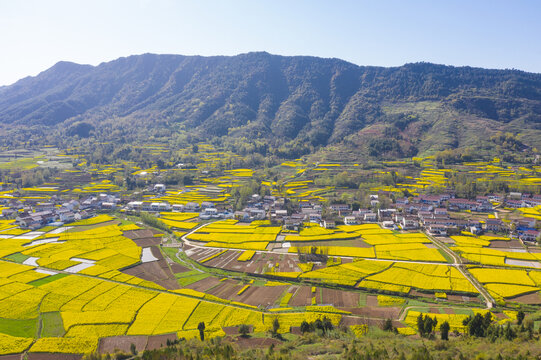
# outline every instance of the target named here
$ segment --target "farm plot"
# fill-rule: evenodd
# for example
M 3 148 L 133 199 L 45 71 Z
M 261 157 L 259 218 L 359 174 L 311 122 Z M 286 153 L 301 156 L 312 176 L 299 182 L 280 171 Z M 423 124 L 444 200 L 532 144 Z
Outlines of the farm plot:
M 331 246 L 293 246 L 289 248 L 289 252 L 294 253 L 298 252 L 305 253 L 314 252 L 331 256 L 374 258 L 390 260 L 422 261 L 427 262 L 447 262 L 444 256 L 435 248 L 426 246 L 432 242 L 423 234 L 419 233 L 393 234 L 390 230 L 380 228 L 378 224 L 363 224 L 365 225 L 338 226 L 339 231 L 333 234 L 350 234 L 358 238 L 362 237 L 363 242 L 369 245 L 369 247 Z M 300 231 L 313 232 L 317 235 L 311 236 L 313 241 L 315 237 L 328 236 L 320 240 L 327 240 L 331 239 L 333 235 L 318 235 L 320 233 L 333 230 L 324 229 L 318 226 L 311 226 Z M 289 238 L 294 236 L 286 237 L 286 241 L 294 241 Z M 304 235 L 302 239 L 310 237 L 308 235 Z
M 143 263 L 121 271 L 125 274 L 155 283 L 167 289 L 178 289 L 179 287 L 175 277 L 163 256 L 159 250 L 153 247 L 153 254 L 157 255 L 158 261 Z
M 394 263 L 391 267 L 383 271 L 365 278 L 359 285 L 361 287 L 385 290 L 390 290 L 394 287 L 401 292 L 407 293 L 412 288 L 428 292 L 446 292 L 470 294 L 477 294 L 476 290 L 473 286 L 458 270 L 453 267 L 445 265 L 419 264 L 405 263 Z
M 524 295 L 538 293 L 541 289 L 541 271 L 517 269 L 479 268 L 481 267 L 470 267 L 468 270 L 491 294 L 495 299 L 510 299 Z
M 265 331 L 272 326 L 272 319 L 278 315 L 281 323 L 288 324 L 280 331 L 289 332 L 289 326 L 299 326 L 303 319 L 321 318 L 327 314 L 316 309 L 312 312 L 304 314 L 275 314 L 269 315 L 249 309 L 247 305 L 240 303 L 235 307 L 218 302 L 228 301 L 213 297 L 211 303 L 199 298 L 208 298 L 204 293 L 186 293 L 193 297 L 183 295 L 156 291 L 79 275 L 52 276 L 32 281 L 28 284 L 22 283 L 23 277 L 17 275 L 30 271 L 34 271 L 35 267 L 0 261 L 0 318 L 23 322 L 28 321 L 31 331 L 27 331 L 20 327 L 22 332 L 15 332 L 13 325 L 5 329 L 0 325 L 0 336 L 8 347 L 0 347 L 0 355 L 29 348 L 29 352 L 88 353 L 96 350 L 100 338 L 130 335 L 140 335 L 147 336 L 174 333 L 185 335 L 197 329 L 197 324 L 201 321 L 205 321 L 207 328 L 206 332 L 209 337 L 223 335 L 223 327 L 248 324 Z M 228 289 L 225 298 L 248 301 L 263 306 L 274 301 L 275 288 L 265 286 L 266 292 L 254 291 L 255 287 L 233 282 L 234 286 Z M 35 322 L 41 313 L 44 320 L 43 337 L 31 345 L 35 330 Z M 340 319 L 340 314 L 332 317 L 337 324 Z M 53 317 L 42 313 L 59 314 Z M 238 288 L 248 289 L 240 293 Z M 14 335 L 3 333 L 8 330 Z M 9 278 L 17 276 L 17 281 Z M 58 326 L 64 329 L 58 331 Z
M 237 225 L 235 220 L 226 220 L 212 223 L 199 229 L 187 237 L 190 240 L 205 242 L 208 247 L 216 247 L 249 250 L 265 250 L 269 242 L 275 241 L 277 236 L 281 229 L 280 227 L 276 227 L 261 225 Z
M 473 263 L 476 263 L 484 265 L 505 266 L 513 266 L 537 268 L 541 268 L 541 253 L 527 252 L 524 250 L 511 251 L 513 250 L 503 251 L 507 249 L 500 249 L 475 246 L 455 246 L 450 248 L 462 257 Z
M 106 271 L 122 269 L 140 262 L 142 249 L 131 240 L 125 237 L 117 225 L 107 225 L 77 232 L 75 228 L 58 234 L 44 235 L 43 240 L 53 239 L 53 242 L 38 242 L 34 241 L 27 246 L 23 245 L 22 254 L 35 258 L 38 265 L 52 269 L 69 271 L 73 267 L 73 272 L 81 271 L 94 265 Z

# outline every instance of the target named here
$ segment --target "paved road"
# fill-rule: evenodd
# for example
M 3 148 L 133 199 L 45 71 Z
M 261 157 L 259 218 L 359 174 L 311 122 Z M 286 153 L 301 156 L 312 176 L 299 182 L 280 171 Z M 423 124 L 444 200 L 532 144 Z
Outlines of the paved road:
M 453 265 L 456 269 L 460 271 L 463 276 L 470 282 L 483 297 L 485 299 L 486 307 L 489 309 L 493 307 L 495 301 L 485 288 L 478 282 L 476 278 L 472 276 L 469 272 L 467 272 L 462 261 L 459 256 L 458 256 L 444 244 L 439 240 L 432 236 L 427 234 L 428 238 L 440 249 L 450 256 L 453 260 Z

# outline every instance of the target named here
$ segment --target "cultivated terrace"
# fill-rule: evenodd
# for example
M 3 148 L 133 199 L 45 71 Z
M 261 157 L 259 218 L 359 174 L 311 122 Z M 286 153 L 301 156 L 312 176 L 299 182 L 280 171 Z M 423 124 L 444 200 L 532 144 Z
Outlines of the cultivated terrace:
M 499 156 L 444 150 L 428 156 L 389 161 L 367 159 L 363 162 L 348 161 L 349 156 L 326 152 L 295 159 L 261 156 L 244 147 L 199 143 L 183 147 L 157 141 L 134 145 L 103 143 L 71 147 L 35 146 L 2 149 L 0 168 L 0 355 L 23 354 L 30 359 L 52 359 L 51 354 L 63 359 L 97 358 L 107 353 L 152 359 L 171 352 L 185 359 L 197 347 L 236 358 L 312 357 L 318 350 L 309 346 L 319 336 L 329 355 L 354 359 L 360 351 L 372 358 L 404 358 L 409 351 L 403 339 L 410 339 L 417 359 L 427 358 L 427 351 L 441 352 L 441 356 L 457 356 L 460 346 L 481 347 L 478 338 L 500 344 L 485 352 L 492 357 L 498 351 L 512 356 L 541 356 L 538 337 L 541 321 L 541 166 L 537 150 L 503 151 Z M 387 338 L 389 347 L 374 348 L 370 343 L 375 336 Z M 422 346 L 420 339 L 443 339 Z

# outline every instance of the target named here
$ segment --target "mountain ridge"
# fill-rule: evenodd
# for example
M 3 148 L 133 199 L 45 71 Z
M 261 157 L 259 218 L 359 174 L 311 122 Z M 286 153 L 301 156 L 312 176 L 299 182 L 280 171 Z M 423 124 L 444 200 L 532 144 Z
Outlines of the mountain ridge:
M 274 146 L 303 147 L 313 149 L 332 144 L 345 144 L 366 153 L 407 156 L 473 145 L 472 136 L 461 134 L 466 129 L 477 131 L 480 138 L 488 138 L 498 131 L 523 132 L 523 141 L 530 146 L 539 146 L 541 131 L 541 75 L 522 71 L 458 67 L 426 63 L 411 63 L 396 67 L 360 66 L 335 58 L 272 55 L 263 51 L 232 56 L 194 56 L 143 54 L 124 57 L 94 66 L 61 61 L 34 77 L 27 77 L 0 89 L 0 127 L 6 138 L 39 138 L 51 133 L 67 135 L 79 123 L 89 124 L 91 130 L 77 135 L 109 139 L 120 138 L 129 140 L 188 133 L 192 140 L 239 138 L 262 140 Z M 373 147 L 375 139 L 386 140 L 386 145 Z M 434 136 L 444 136 L 439 143 L 434 141 Z

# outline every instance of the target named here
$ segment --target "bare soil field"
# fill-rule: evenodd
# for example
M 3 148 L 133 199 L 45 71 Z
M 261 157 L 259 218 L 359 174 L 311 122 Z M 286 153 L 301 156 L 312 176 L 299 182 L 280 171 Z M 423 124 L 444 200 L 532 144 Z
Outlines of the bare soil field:
M 267 348 L 273 344 L 277 345 L 281 343 L 279 340 L 272 338 L 254 338 L 250 337 L 246 338 L 239 336 L 237 337 L 228 337 L 230 340 L 235 341 L 238 346 L 242 348 L 249 348 L 260 347 Z
M 28 353 L 28 360 L 78 360 L 82 359 L 83 355 L 79 354 L 61 354 L 55 353 L 57 354 L 49 353 Z
M 148 339 L 148 336 L 116 336 L 114 337 L 101 338 L 99 343 L 98 350 L 101 353 L 112 353 L 117 351 L 121 351 L 126 353 L 130 353 L 131 349 L 130 348 L 132 343 L 135 345 L 138 352 L 142 352 L 146 347 Z
M 187 255 L 194 260 L 198 262 L 199 262 L 219 253 L 219 252 L 223 250 L 208 248 L 194 248 L 192 247 L 191 249 L 185 250 Z
M 173 273 L 172 273 L 163 256 L 159 250 L 153 247 L 152 254 L 160 260 L 140 264 L 136 266 L 123 270 L 124 273 L 154 282 L 168 289 L 178 289 L 180 288 Z
M 205 267 L 206 266 L 214 267 L 222 269 L 226 269 L 231 268 L 229 264 L 233 262 L 236 263 L 240 263 L 236 261 L 236 260 L 241 253 L 242 252 L 238 251 L 228 250 L 223 254 L 204 263 Z M 239 271 L 238 269 L 231 269 L 234 270 Z
M 228 279 L 228 280 L 223 281 L 218 285 L 208 291 L 209 294 L 220 297 L 226 299 L 233 296 L 233 294 L 237 295 L 235 294 L 243 287 L 239 283 L 239 281 L 233 280 Z
M 495 240 L 490 242 L 490 244 L 489 248 L 523 248 L 519 240 L 517 239 L 513 239 L 509 240 Z
M 366 305 L 369 306 L 378 306 L 378 302 L 377 297 L 376 295 L 367 295 L 366 298 Z
M 304 306 L 311 305 L 311 300 L 312 296 L 311 287 L 307 286 L 299 286 L 296 292 L 290 300 L 289 303 L 290 306 Z M 317 288 L 316 291 L 317 293 Z
M 359 293 L 347 291 L 339 290 L 332 289 L 322 288 L 322 304 L 330 304 L 336 307 L 354 307 L 358 306 L 359 302 Z M 377 297 L 376 300 L 377 303 Z
M 537 293 L 533 293 L 525 295 L 524 295 L 513 298 L 510 300 L 513 301 L 520 302 L 520 303 L 532 305 L 537 305 L 541 304 L 541 296 Z
M 140 229 L 136 230 L 132 230 L 124 232 L 124 236 L 129 238 L 133 240 L 138 246 L 143 247 L 155 246 L 160 244 L 161 240 L 162 239 L 154 237 L 154 231 L 147 229 Z
M 365 306 L 365 307 L 355 308 L 351 308 L 345 307 L 340 309 L 344 310 L 349 311 L 353 314 L 367 317 L 368 318 L 372 318 L 385 319 L 389 318 L 393 319 L 394 318 L 398 318 L 400 312 L 400 308 L 396 307 L 384 307 Z
M 198 291 L 205 292 L 209 289 L 213 288 L 221 283 L 219 278 L 214 277 L 208 277 L 206 278 L 198 281 L 186 286 L 186 288 L 192 289 Z
M 176 273 L 181 273 L 185 272 L 190 271 L 190 269 L 181 265 L 177 263 L 172 263 L 171 262 L 170 267 L 173 273 L 178 274 Z
M 172 334 L 167 334 L 150 336 L 149 335 L 148 340 L 145 351 L 146 350 L 151 350 L 158 349 L 162 347 L 166 347 L 167 343 L 167 340 L 173 341 L 178 339 L 177 335 L 178 334 L 174 333 Z
M 271 306 L 276 303 L 280 296 L 289 286 L 276 286 L 270 287 L 262 286 L 260 287 L 251 287 L 249 288 L 239 296 L 235 295 L 233 300 L 249 304 L 255 306 L 262 306 L 266 307 Z
M 23 354 L 15 354 L 11 355 L 6 355 L 0 356 L 0 360 L 21 360 Z
M 432 299 L 436 298 L 434 294 L 431 294 L 420 292 L 414 289 L 410 290 L 410 295 L 427 298 Z M 462 301 L 461 299 L 460 301 Z

